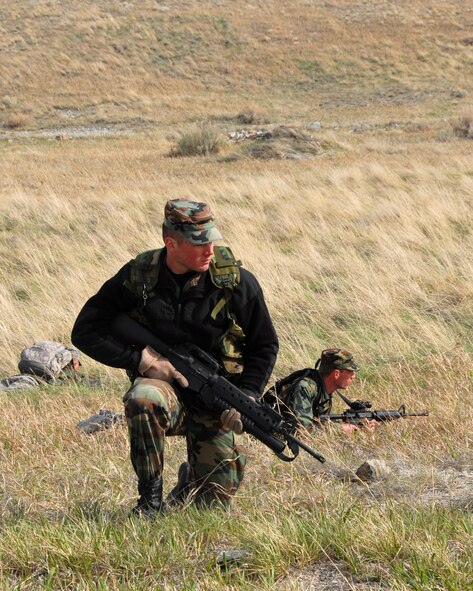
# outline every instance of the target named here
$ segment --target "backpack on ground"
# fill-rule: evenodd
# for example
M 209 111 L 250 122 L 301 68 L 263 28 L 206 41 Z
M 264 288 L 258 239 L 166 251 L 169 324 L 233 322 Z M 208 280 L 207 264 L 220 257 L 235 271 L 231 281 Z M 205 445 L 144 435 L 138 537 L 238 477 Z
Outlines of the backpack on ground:
M 50 341 L 39 341 L 28 347 L 22 350 L 18 367 L 21 373 L 35 376 L 49 383 L 54 383 L 61 374 L 74 371 L 75 366 L 79 365 L 80 353 L 78 350 L 72 347 L 66 347 L 61 343 Z
M 90 434 L 107 429 L 114 425 L 124 424 L 124 416 L 111 410 L 106 409 L 102 409 L 97 412 L 86 419 L 80 421 L 76 426 L 77 428 L 85 433 Z

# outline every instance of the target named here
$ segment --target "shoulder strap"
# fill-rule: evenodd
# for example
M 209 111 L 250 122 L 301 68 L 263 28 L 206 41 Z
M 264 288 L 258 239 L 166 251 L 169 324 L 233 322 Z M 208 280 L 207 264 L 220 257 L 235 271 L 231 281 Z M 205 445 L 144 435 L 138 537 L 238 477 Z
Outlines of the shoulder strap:
M 128 288 L 137 298 L 143 300 L 143 305 L 146 305 L 147 298 L 152 295 L 152 291 L 158 281 L 159 271 L 159 261 L 163 248 L 146 251 L 140 254 L 130 263 L 130 279 L 124 282 L 124 286 Z
M 276 383 L 265 392 L 262 397 L 263 401 L 269 404 L 274 404 L 279 396 L 281 395 L 286 386 L 296 384 L 308 376 L 312 376 L 314 372 L 314 368 L 303 368 L 305 369 L 298 370 L 276 381 Z
M 275 393 L 279 394 L 284 387 L 290 384 L 294 383 L 294 384 L 299 382 L 303 379 L 309 376 L 314 370 L 311 368 L 303 368 L 305 369 L 298 370 L 283 378 L 277 381 L 274 387 L 275 389 Z

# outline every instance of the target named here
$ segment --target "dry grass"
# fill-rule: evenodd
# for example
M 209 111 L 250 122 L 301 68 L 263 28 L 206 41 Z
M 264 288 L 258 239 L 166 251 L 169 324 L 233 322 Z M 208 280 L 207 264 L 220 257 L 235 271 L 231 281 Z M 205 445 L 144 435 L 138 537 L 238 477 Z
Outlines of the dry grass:
M 224 139 L 216 128 L 203 124 L 185 132 L 181 133 L 176 143 L 171 149 L 169 155 L 173 157 L 188 156 L 207 156 L 219 153 L 220 150 L 224 143 Z
M 193 2 L 90 3 L 0 2 L 0 120 L 19 112 L 31 113 L 32 123 L 0 133 L 0 375 L 14 374 L 20 349 L 40 338 L 68 342 L 72 323 L 85 299 L 137 252 L 159 245 L 163 205 L 171 197 L 195 198 L 211 202 L 226 241 L 261 282 L 282 344 L 273 379 L 299 367 L 312 365 L 322 348 L 339 345 L 352 349 L 363 368 L 351 394 L 385 408 L 430 409 L 431 417 L 400 421 L 348 437 L 333 427 L 308 440 L 329 459 L 323 467 L 302 456 L 288 465 L 248 438 L 249 469 L 231 514 L 186 510 L 169 514 L 158 523 L 137 523 L 125 517 L 136 495 L 125 429 L 121 427 L 90 437 L 77 433 L 76 422 L 103 407 L 121 412 L 121 397 L 127 385 L 122 373 L 85 360 L 84 370 L 102 377 L 103 388 L 55 387 L 2 396 L 0 507 L 0 580 L 2 589 L 199 589 L 368 589 L 464 591 L 471 588 L 473 524 L 472 520 L 473 250 L 473 166 L 470 143 L 447 133 L 448 121 L 465 111 L 464 123 L 471 120 L 465 100 L 471 92 L 471 48 L 465 40 L 473 12 L 463 1 L 334 2 L 318 5 L 302 0 L 291 3 Z M 301 130 L 314 119 L 322 123 L 315 136 L 322 153 L 303 161 L 219 161 L 214 157 L 167 158 L 174 137 L 212 120 L 223 133 L 249 105 L 276 124 Z M 354 470 L 369 457 L 386 461 L 392 472 L 383 480 L 367 485 L 352 480 Z M 165 487 L 169 491 L 184 455 L 182 440 L 169 440 Z M 220 548 L 248 549 L 248 559 L 226 571 L 215 566 L 215 555 Z M 83 126 L 89 135 L 106 126 L 117 135 L 73 139 Z
M 472 139 L 473 137 L 473 107 L 465 110 L 457 120 L 453 122 L 452 126 L 455 134 L 457 137 Z
M 28 127 L 32 124 L 32 119 L 28 114 L 20 112 L 13 112 L 8 115 L 5 120 L 3 126 L 8 129 L 16 129 Z
M 371 151 L 366 152 L 367 161 L 350 162 L 367 147 L 357 145 L 351 150 L 321 161 L 316 171 L 309 162 L 264 164 L 250 163 L 222 164 L 189 160 L 176 162 L 162 157 L 158 140 L 137 140 L 81 142 L 80 149 L 73 143 L 44 143 L 26 149 L 20 144 L 3 155 L 2 191 L 10 196 L 2 203 L 3 309 L 3 371 L 8 371 L 21 344 L 52 330 L 51 338 L 67 338 L 70 323 L 84 299 L 96 289 L 100 282 L 140 250 L 159 244 L 158 229 L 164 202 L 170 196 L 198 197 L 213 202 L 226 237 L 245 262 L 261 278 L 283 341 L 283 368 L 297 360 L 309 362 L 320 348 L 342 341 L 368 358 L 376 352 L 386 361 L 451 349 L 459 338 L 468 349 L 471 324 L 471 256 L 465 248 L 472 224 L 470 163 L 467 153 L 462 159 L 459 144 L 438 144 L 413 162 L 409 143 L 401 146 L 407 153 L 373 156 Z M 28 172 L 20 168 L 26 152 L 29 160 Z M 450 165 L 454 152 L 456 165 L 453 176 Z M 296 327 L 288 312 L 299 320 Z
M 256 105 L 272 120 L 294 121 L 331 118 L 347 122 L 367 111 L 382 108 L 389 119 L 396 113 L 415 119 L 439 111 L 444 103 L 450 104 L 447 115 L 454 115 L 458 99 L 449 96 L 453 87 L 471 92 L 471 77 L 462 74 L 470 70 L 470 47 L 464 43 L 465 33 L 472 18 L 472 8 L 460 0 L 450 0 L 432 6 L 428 0 L 403 1 L 394 3 L 340 0 L 316 6 L 305 0 L 249 4 L 245 0 L 201 1 L 197 12 L 194 3 L 171 0 L 164 5 L 144 0 L 137 6 L 104 0 L 99 3 L 51 4 L 45 0 L 33 3 L 1 1 L 0 74 L 4 95 L 31 109 L 35 120 L 45 127 L 68 123 L 127 122 L 132 127 L 144 124 L 171 124 L 214 116 L 233 116 L 249 105 Z

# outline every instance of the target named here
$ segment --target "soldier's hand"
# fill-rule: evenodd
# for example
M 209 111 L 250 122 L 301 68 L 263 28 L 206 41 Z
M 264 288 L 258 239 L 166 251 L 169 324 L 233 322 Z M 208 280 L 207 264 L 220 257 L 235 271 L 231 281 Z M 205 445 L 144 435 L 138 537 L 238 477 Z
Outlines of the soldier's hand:
M 141 375 L 149 378 L 162 380 L 171 383 L 175 380 L 183 387 L 185 388 L 189 386 L 187 379 L 178 371 L 176 369 L 167 358 L 159 354 L 155 350 L 148 346 L 142 351 L 140 364 L 139 365 L 138 370 Z
M 377 421 L 372 419 L 368 420 L 365 419 L 356 424 L 342 423 L 341 428 L 343 432 L 350 434 L 356 431 L 359 431 L 363 429 L 366 429 L 370 431 L 374 431 L 379 425 Z
M 233 408 L 224 410 L 220 416 L 220 420 L 222 425 L 225 429 L 229 429 L 237 434 L 241 434 L 243 431 L 243 425 L 240 412 Z

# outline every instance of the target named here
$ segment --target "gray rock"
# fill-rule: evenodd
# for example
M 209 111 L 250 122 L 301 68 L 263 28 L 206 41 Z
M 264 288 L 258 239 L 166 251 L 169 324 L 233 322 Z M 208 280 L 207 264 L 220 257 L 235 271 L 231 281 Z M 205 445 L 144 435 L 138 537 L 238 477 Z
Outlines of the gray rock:
M 380 480 L 386 478 L 391 472 L 391 468 L 383 460 L 371 459 L 365 462 L 359 466 L 355 473 L 357 477 L 361 480 L 365 482 L 371 482 L 376 480 Z
M 468 95 L 468 91 L 464 89 L 452 89 L 450 92 L 450 96 L 456 98 L 464 98 Z
M 249 556 L 249 552 L 243 549 L 241 550 L 237 550 L 221 549 L 216 552 L 215 558 L 216 564 L 222 568 L 224 568 L 228 565 L 237 563 L 241 563 L 245 558 Z

